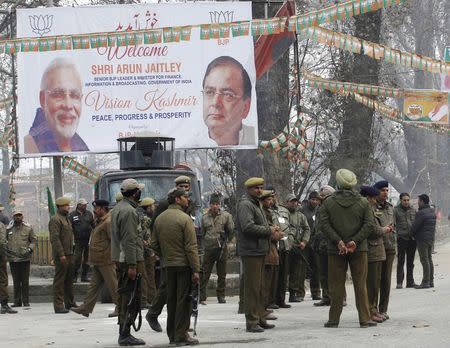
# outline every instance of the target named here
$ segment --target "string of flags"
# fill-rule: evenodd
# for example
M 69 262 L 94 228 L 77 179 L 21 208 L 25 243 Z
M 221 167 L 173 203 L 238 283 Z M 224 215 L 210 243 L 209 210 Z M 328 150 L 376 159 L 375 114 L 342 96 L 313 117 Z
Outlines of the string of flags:
M 403 120 L 402 113 L 399 109 L 373 99 L 361 94 L 380 95 L 388 97 L 400 98 L 404 96 L 405 90 L 399 89 L 387 88 L 370 85 L 350 83 L 328 80 L 320 77 L 305 70 L 303 70 L 303 77 L 307 80 L 307 84 L 309 87 L 322 89 L 345 96 L 352 96 L 357 102 L 362 104 L 377 111 L 383 116 L 393 121 L 404 125 L 432 131 L 441 134 L 450 134 L 450 130 L 449 125 L 431 123 L 423 124 L 410 122 L 406 122 Z
M 307 139 L 306 135 L 307 125 L 304 125 L 304 117 L 301 115 L 295 115 L 285 127 L 280 134 L 270 140 L 264 141 L 260 141 L 258 149 L 267 151 L 271 153 L 279 153 L 284 157 L 291 161 L 299 163 L 306 167 L 308 166 L 307 151 L 310 144 Z
M 79 162 L 75 159 L 69 156 L 64 156 L 62 160 L 62 165 L 63 167 L 72 171 L 86 178 L 92 182 L 95 183 L 99 177 L 99 174 L 95 172 Z
M 329 6 L 323 9 L 289 17 L 276 17 L 268 19 L 258 19 L 232 22 L 166 27 L 155 29 L 120 32 L 105 32 L 82 34 L 51 36 L 39 38 L 19 38 L 0 41 L 0 53 L 13 54 L 20 52 L 39 52 L 61 50 L 87 49 L 91 48 L 138 45 L 145 44 L 171 43 L 183 41 L 190 41 L 193 28 L 200 28 L 200 39 L 205 40 L 253 35 L 251 36 L 272 35 L 282 33 L 287 29 L 292 32 L 304 30 L 309 27 L 334 21 L 348 19 L 352 17 L 392 6 L 403 2 L 405 0 L 351 0 L 340 4 Z
M 381 60 L 394 64 L 415 68 L 419 70 L 427 71 L 433 73 L 446 74 L 450 75 L 450 63 L 428 57 L 421 55 L 395 49 L 379 44 L 357 38 L 353 36 L 330 30 L 317 26 L 313 26 L 306 29 L 304 33 L 308 38 L 325 45 L 334 47 L 351 52 L 360 54 L 364 54 L 374 59 Z

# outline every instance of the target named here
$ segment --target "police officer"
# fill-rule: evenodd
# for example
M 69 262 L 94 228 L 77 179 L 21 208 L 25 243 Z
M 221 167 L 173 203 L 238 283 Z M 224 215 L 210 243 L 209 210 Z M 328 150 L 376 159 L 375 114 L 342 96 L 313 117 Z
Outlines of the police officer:
M 81 282 L 89 282 L 88 276 L 89 268 L 88 262 L 89 254 L 89 240 L 91 232 L 94 226 L 94 220 L 93 215 L 87 208 L 87 201 L 82 198 L 77 201 L 76 209 L 69 214 L 69 218 L 72 224 L 75 242 L 74 261 L 74 268 L 73 281 L 77 282 L 78 271 L 81 265 L 82 270 L 81 277 Z
M 216 290 L 218 303 L 226 303 L 225 297 L 226 275 L 226 270 L 228 255 L 227 243 L 232 236 L 234 228 L 234 223 L 231 214 L 225 211 L 221 210 L 220 203 L 220 197 L 213 193 L 210 198 L 210 206 L 206 214 L 202 215 L 201 228 L 204 252 L 203 268 L 201 286 L 201 291 L 200 302 L 206 301 L 206 287 L 210 278 L 212 269 L 215 263 L 218 277 Z
M 327 198 L 323 203 L 319 213 L 323 232 L 328 236 L 328 282 L 331 304 L 329 312 L 329 320 L 323 325 L 328 328 L 334 328 L 338 327 L 343 305 L 347 267 L 350 266 L 359 318 L 360 327 L 365 328 L 378 325 L 371 320 L 366 285 L 368 264 L 367 251 L 368 253 L 367 238 L 374 228 L 374 218 L 370 205 L 367 200 L 359 195 L 354 189 L 357 183 L 356 175 L 352 171 L 345 169 L 339 169 L 336 173 L 336 179 L 338 190 Z
M 176 188 L 168 192 L 168 198 L 169 208 L 159 215 L 154 224 L 154 233 L 152 238 L 151 247 L 164 259 L 163 266 L 166 272 L 167 292 L 167 334 L 171 343 L 178 345 L 193 345 L 198 344 L 198 340 L 191 338 L 187 332 L 190 324 L 191 304 L 189 296 L 191 282 L 198 284 L 200 279 L 199 274 L 200 267 L 195 228 L 192 219 L 184 212 L 189 206 L 189 195 L 184 189 Z
M 289 225 L 288 236 L 291 247 L 289 257 L 290 262 L 289 275 L 289 302 L 300 302 L 304 300 L 304 285 L 306 274 L 306 268 L 307 266 L 304 251 L 309 240 L 310 236 L 310 230 L 306 216 L 298 209 L 298 198 L 293 194 L 289 194 L 287 197 L 287 201 L 286 206 L 289 212 Z
M 14 288 L 14 303 L 11 307 L 29 306 L 29 279 L 31 255 L 34 249 L 35 240 L 36 240 L 32 227 L 27 223 L 23 221 L 23 215 L 21 211 L 17 210 L 13 212 L 13 219 L 7 227 L 7 237 L 8 259 L 13 280 Z
M 149 308 L 156 294 L 155 271 L 156 256 L 154 252 L 150 247 L 152 218 L 155 206 L 155 200 L 150 197 L 145 197 L 140 201 L 140 205 L 137 211 L 139 217 L 141 234 L 142 234 L 144 253 L 144 271 L 142 279 L 142 308 Z
M 8 294 L 7 290 L 8 284 L 7 263 L 6 254 L 6 229 L 4 224 L 0 222 L 0 297 L 1 307 L 0 314 L 14 314 L 18 313 L 8 305 Z
M 4 224 L 6 226 L 8 225 L 10 221 L 9 217 L 5 215 L 4 211 L 5 209 L 3 205 L 1 203 L 0 205 L 0 222 Z
M 388 181 L 383 180 L 374 184 L 374 187 L 378 189 L 380 193 L 377 198 L 377 205 L 375 213 L 379 221 L 381 227 L 388 227 L 389 231 L 383 235 L 383 241 L 386 255 L 386 259 L 383 261 L 381 273 L 380 294 L 378 310 L 385 321 L 390 318 L 387 313 L 390 295 L 392 268 L 396 253 L 396 241 L 394 209 L 391 203 L 388 202 L 389 185 Z
M 311 246 L 311 243 L 307 243 L 304 252 L 306 258 L 308 262 L 307 273 L 309 276 L 310 287 L 311 295 L 313 300 L 321 300 L 321 293 L 319 276 L 318 263 L 318 255 Z M 311 238 L 313 238 L 314 229 L 316 217 L 317 210 L 320 205 L 320 194 L 316 191 L 311 191 L 308 196 L 308 201 L 301 207 L 301 211 L 307 218 L 311 233 Z M 305 291 L 304 282 L 300 284 L 300 297 L 304 297 Z
M 160 266 L 161 270 L 160 279 L 160 283 L 154 299 L 146 315 L 146 319 L 153 330 L 157 332 L 162 332 L 161 326 L 158 321 L 158 317 L 161 313 L 167 301 L 167 296 L 165 276 L 165 271 L 163 265 L 162 267 L 163 260 L 160 259 Z M 183 175 L 174 178 L 175 186 L 189 193 L 191 186 L 191 181 L 190 177 Z M 155 210 L 153 216 L 150 226 L 151 230 L 153 230 L 153 225 L 157 217 L 168 208 L 169 204 L 168 200 L 165 199 L 160 201 Z M 192 217 L 195 213 L 196 206 L 194 201 L 189 196 L 189 204 L 185 212 Z
M 138 273 L 142 273 L 144 269 L 139 269 L 139 262 L 143 262 L 143 255 L 140 257 L 140 243 L 138 235 L 138 230 L 139 220 L 136 210 L 144 185 L 139 183 L 134 179 L 124 179 L 121 185 L 121 191 L 123 199 L 119 201 L 112 211 L 111 216 L 112 231 L 111 238 L 111 251 L 112 261 L 116 262 L 117 267 L 118 285 L 118 289 L 125 289 L 129 287 L 129 283 L 135 280 Z M 130 300 L 131 292 L 119 292 L 118 303 L 118 313 L 119 334 L 118 345 L 123 346 L 145 345 L 143 340 L 133 337 L 130 332 L 131 324 L 126 321 L 126 315 L 127 305 Z
M 56 214 L 50 218 L 49 225 L 49 232 L 53 253 L 53 258 L 55 266 L 55 273 L 53 283 L 53 289 L 54 297 L 53 301 L 55 314 L 61 314 L 68 313 L 71 307 L 78 307 L 74 301 L 73 288 L 73 234 L 72 225 L 69 219 L 70 199 L 66 197 L 58 197 L 55 202 L 57 209 Z
M 269 305 L 269 309 L 285 308 L 289 308 L 292 306 L 285 302 L 285 297 L 287 282 L 289 271 L 289 255 L 290 245 L 287 236 L 284 236 L 278 243 L 279 262 L 276 295 L 276 306 Z M 272 211 L 274 215 L 274 219 L 278 222 L 276 224 L 280 226 L 282 232 L 287 234 L 289 229 L 289 211 L 285 207 L 278 204 L 278 197 L 276 191 L 272 189 L 273 193 L 272 199 L 273 199 Z
M 263 287 L 264 258 L 269 251 L 270 237 L 277 238 L 281 232 L 279 226 L 270 226 L 261 207 L 259 199 L 263 190 L 264 179 L 255 177 L 249 179 L 244 183 L 247 190 L 246 194 L 242 196 L 237 205 L 237 214 L 236 223 L 237 227 L 238 251 L 243 263 L 244 283 L 244 307 L 246 319 L 246 326 L 247 332 L 261 333 L 265 330 L 274 328 L 276 326 L 267 323 L 266 318 L 268 314 L 264 307 L 265 303 L 262 297 Z
M 89 263 L 92 267 L 92 275 L 87 293 L 86 293 L 83 304 L 76 308 L 71 308 L 72 311 L 87 317 L 93 310 L 99 294 L 101 290 L 101 287 L 104 283 L 108 289 L 114 304 L 118 305 L 117 282 L 117 278 L 115 266 L 111 260 L 111 215 L 109 211 L 109 202 L 105 200 L 97 200 L 92 203 L 94 208 L 94 212 L 96 219 L 96 225 L 91 234 L 89 245 Z M 110 317 L 118 316 L 117 309 L 108 315 Z

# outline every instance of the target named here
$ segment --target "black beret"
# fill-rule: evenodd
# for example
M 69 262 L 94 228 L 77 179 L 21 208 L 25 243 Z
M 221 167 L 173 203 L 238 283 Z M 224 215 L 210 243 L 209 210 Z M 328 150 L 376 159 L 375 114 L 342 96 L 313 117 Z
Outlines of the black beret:
M 377 188 L 378 190 L 382 190 L 381 189 L 389 186 L 389 185 L 388 181 L 384 180 L 380 181 L 379 181 L 374 184 L 373 187 Z
M 209 202 L 211 204 L 220 204 L 220 196 L 216 194 L 211 194 Z
M 308 199 L 313 199 L 315 198 L 320 199 L 320 196 L 318 192 L 317 191 L 313 191 L 309 193 Z
M 93 201 L 92 204 L 94 207 L 100 206 L 98 207 L 109 207 L 110 203 L 108 202 L 110 201 L 100 199 Z
M 362 185 L 360 188 L 360 194 L 365 197 L 375 197 L 379 195 L 379 190 L 376 188 L 375 187 Z
M 429 204 L 430 200 L 429 196 L 425 194 L 422 194 L 417 197 L 425 204 Z

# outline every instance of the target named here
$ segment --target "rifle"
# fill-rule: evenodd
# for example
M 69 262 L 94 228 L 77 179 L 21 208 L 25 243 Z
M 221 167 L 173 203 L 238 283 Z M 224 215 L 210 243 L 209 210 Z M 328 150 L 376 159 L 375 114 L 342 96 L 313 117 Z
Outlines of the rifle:
M 200 282 L 198 282 L 198 284 L 191 283 L 191 288 L 190 295 L 192 306 L 191 316 L 194 317 L 193 336 L 197 335 L 196 329 L 198 318 L 198 310 L 200 295 Z
M 223 255 L 225 247 L 227 246 L 228 239 L 228 235 L 225 233 L 222 237 L 222 234 L 219 239 L 220 247 L 220 251 L 218 259 L 218 261 L 220 261 Z
M 142 322 L 141 305 L 141 283 L 142 277 L 141 273 L 137 273 L 135 281 L 128 280 L 127 286 L 122 288 L 118 289 L 118 293 L 122 294 L 125 293 L 131 293 L 130 299 L 127 305 L 127 309 L 125 319 L 126 326 L 125 324 L 123 328 L 132 326 L 136 332 L 140 330 Z M 138 321 L 137 327 L 135 323 L 137 317 Z
M 295 254 L 300 256 L 302 258 L 306 265 L 310 272 L 311 271 L 312 273 L 312 269 L 309 263 L 305 257 L 302 250 L 298 247 L 295 245 L 294 244 L 292 248 L 295 250 Z M 297 230 L 297 227 L 296 227 L 290 223 L 289 226 Z M 300 236 L 303 237 L 303 231 Z M 303 238 L 300 238 L 300 239 L 301 240 Z

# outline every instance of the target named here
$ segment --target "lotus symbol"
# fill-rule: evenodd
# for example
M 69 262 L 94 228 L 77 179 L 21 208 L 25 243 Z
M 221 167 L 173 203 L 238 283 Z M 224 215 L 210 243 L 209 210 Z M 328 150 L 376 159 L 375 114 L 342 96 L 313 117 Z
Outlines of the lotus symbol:
M 53 23 L 53 15 L 31 15 L 33 16 L 29 16 L 30 24 L 31 27 L 33 32 L 38 35 L 42 37 L 45 34 L 49 33 Z
M 234 12 L 235 11 L 210 11 L 209 13 L 210 15 L 211 23 L 222 23 L 233 22 Z

